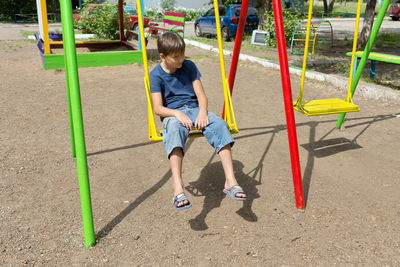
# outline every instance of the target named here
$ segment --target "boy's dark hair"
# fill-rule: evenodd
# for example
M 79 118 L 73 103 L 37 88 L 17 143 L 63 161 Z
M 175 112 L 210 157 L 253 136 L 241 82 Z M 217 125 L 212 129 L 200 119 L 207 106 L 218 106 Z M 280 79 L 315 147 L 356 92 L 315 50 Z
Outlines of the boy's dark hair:
M 171 54 L 183 54 L 185 51 L 185 43 L 182 37 L 178 34 L 174 32 L 166 32 L 159 36 L 157 40 L 157 44 L 158 52 L 164 54 L 162 55 L 167 56 Z

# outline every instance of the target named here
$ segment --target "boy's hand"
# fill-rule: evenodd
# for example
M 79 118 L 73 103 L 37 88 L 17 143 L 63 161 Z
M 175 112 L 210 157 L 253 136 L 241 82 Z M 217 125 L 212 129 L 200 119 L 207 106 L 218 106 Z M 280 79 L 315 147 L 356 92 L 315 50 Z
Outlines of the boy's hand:
M 197 129 L 201 130 L 209 124 L 208 115 L 207 117 L 207 112 L 202 112 L 200 111 L 196 119 L 195 124 L 194 124 Z
M 183 126 L 190 130 L 192 128 L 193 124 L 193 123 L 188 116 L 187 116 L 182 112 L 178 110 L 175 111 L 175 116 L 178 120 L 178 121 L 182 123 Z

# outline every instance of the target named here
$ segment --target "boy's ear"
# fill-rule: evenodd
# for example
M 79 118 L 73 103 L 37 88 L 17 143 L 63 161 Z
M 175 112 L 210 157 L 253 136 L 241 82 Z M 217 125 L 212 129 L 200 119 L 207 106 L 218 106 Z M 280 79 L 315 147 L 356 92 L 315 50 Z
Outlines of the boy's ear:
M 165 55 L 163 53 L 159 53 L 160 58 L 163 60 L 165 59 Z

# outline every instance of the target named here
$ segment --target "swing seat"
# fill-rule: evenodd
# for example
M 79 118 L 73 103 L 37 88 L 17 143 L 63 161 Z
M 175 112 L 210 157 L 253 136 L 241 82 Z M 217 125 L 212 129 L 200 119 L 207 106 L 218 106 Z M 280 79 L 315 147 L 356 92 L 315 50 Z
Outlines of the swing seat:
M 336 98 L 332 98 L 330 99 L 323 99 L 306 101 L 302 101 L 301 104 L 294 102 L 294 109 L 308 116 L 322 115 L 329 114 L 345 113 L 350 112 L 355 112 L 361 110 L 358 106 L 350 102 Z

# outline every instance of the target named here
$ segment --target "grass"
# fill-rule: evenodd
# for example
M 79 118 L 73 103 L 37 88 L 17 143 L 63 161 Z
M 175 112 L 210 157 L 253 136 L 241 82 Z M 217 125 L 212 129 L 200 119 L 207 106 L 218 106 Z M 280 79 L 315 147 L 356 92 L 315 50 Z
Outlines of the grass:
M 399 34 L 395 33 L 380 33 L 377 37 L 375 42 L 375 46 L 378 48 L 386 47 L 399 48 L 400 48 L 399 38 Z
M 357 2 L 345 2 L 339 3 L 341 2 L 335 2 L 332 12 L 333 16 L 331 17 L 339 16 L 344 13 L 353 13 L 355 18 L 355 16 L 357 9 Z M 313 7 L 313 13 L 316 14 L 322 14 L 324 10 L 323 2 L 318 0 L 316 6 Z M 364 13 L 366 7 L 366 3 L 362 3 L 361 9 L 361 13 Z M 308 12 L 308 3 L 306 3 L 304 7 L 304 12 Z M 380 7 L 380 6 L 376 5 L 375 11 L 378 12 Z
M 20 31 L 22 35 L 24 38 L 28 38 L 28 36 L 33 35 L 34 35 L 35 32 L 31 31 L 28 31 L 22 30 Z

